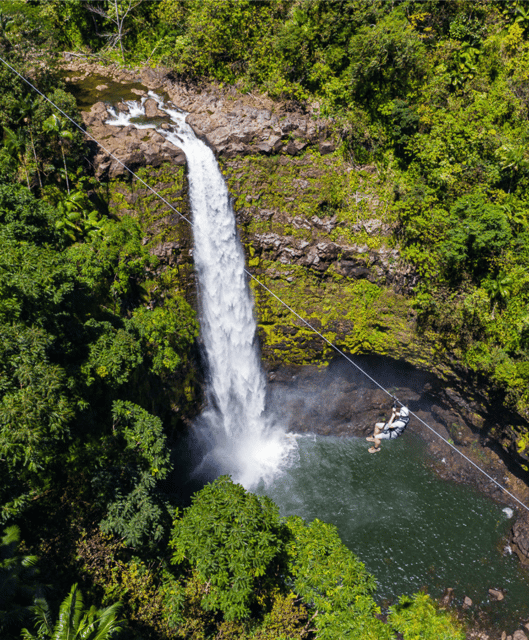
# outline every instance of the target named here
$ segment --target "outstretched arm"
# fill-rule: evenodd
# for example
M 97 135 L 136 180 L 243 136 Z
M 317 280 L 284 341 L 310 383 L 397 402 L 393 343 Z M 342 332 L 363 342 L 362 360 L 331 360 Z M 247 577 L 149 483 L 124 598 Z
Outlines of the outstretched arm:
M 392 428 L 391 426 L 395 419 L 397 415 L 396 409 L 397 408 L 393 407 L 391 417 L 386 426 Z

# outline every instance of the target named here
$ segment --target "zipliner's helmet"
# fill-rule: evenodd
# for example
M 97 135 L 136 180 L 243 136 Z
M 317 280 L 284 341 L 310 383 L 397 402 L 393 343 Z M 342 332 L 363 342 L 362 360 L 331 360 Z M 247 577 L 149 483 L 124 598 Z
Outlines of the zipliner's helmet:
M 403 417 L 408 417 L 409 415 L 409 411 L 407 407 L 403 406 L 400 410 L 399 415 Z

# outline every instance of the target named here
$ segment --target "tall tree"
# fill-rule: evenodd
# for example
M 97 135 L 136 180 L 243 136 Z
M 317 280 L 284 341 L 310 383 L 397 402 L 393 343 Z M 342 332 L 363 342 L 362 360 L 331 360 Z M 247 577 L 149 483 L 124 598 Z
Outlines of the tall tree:
M 57 138 L 61 152 L 63 163 L 68 194 L 70 195 L 70 187 L 65 153 L 63 139 L 72 140 L 74 135 L 67 129 L 63 120 L 53 113 L 51 116 L 44 121 L 43 126 L 44 131 L 52 133 Z
M 125 63 L 125 55 L 123 43 L 123 39 L 127 32 L 125 28 L 125 23 L 130 14 L 137 6 L 141 4 L 142 0 L 111 0 L 107 3 L 103 3 L 88 5 L 89 11 L 102 17 L 108 22 L 115 25 L 115 33 L 101 34 L 108 39 L 110 49 L 112 49 L 119 44 L 122 60 Z

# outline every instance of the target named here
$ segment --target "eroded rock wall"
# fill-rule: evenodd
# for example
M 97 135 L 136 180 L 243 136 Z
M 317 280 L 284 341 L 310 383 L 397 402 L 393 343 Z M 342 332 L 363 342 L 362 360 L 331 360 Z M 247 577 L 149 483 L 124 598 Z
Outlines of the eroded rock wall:
M 239 226 L 248 255 L 248 267 L 251 273 L 332 342 L 352 353 L 382 353 L 424 365 L 431 357 L 428 344 L 414 333 L 414 314 L 405 294 L 413 289 L 418 277 L 401 259 L 396 235 L 397 221 L 392 209 L 392 182 L 380 178 L 374 166 L 356 167 L 346 162 L 336 146 L 331 123 L 322 121 L 311 106 L 302 111 L 260 96 L 238 94 L 234 89 L 221 89 L 213 85 L 201 87 L 176 83 L 163 74 L 147 70 L 136 75 L 117 72 L 112 81 L 123 83 L 123 91 L 139 96 L 151 87 L 182 109 L 190 112 L 187 118 L 197 133 L 215 149 L 232 193 Z M 109 115 L 104 100 L 109 84 L 96 86 L 98 101 L 84 117 L 89 130 L 119 161 L 97 149 L 93 160 L 98 176 L 130 182 L 123 165 L 153 173 L 155 184 L 160 166 L 185 166 L 185 156 L 156 132 L 104 124 Z M 325 362 L 332 352 L 328 345 L 253 280 L 263 355 L 270 364 Z M 163 114 L 147 102 L 151 116 L 163 120 Z M 76 73 L 94 73 L 93 66 L 85 66 Z M 116 108 L 127 109 L 126 105 L 117 101 Z
M 308 149 L 300 158 L 281 155 L 270 157 L 254 156 L 220 159 L 232 194 L 240 230 L 248 252 L 248 268 L 251 273 L 332 342 L 352 353 L 377 353 L 406 358 L 418 364 L 428 358 L 426 345 L 418 341 L 414 329 L 414 314 L 405 295 L 416 284 L 416 274 L 401 259 L 395 235 L 397 224 L 391 209 L 391 193 L 372 167 L 355 168 L 347 163 L 339 152 L 322 155 L 315 149 Z M 260 334 L 264 356 L 271 365 L 287 362 L 293 364 L 324 362 L 333 354 L 332 349 L 265 289 L 252 280 L 255 295 Z

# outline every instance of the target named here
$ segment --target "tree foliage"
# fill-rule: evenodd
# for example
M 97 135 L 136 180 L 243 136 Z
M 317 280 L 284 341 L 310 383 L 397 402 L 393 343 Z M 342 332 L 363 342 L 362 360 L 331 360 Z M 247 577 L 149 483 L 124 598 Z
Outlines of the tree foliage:
M 500 206 L 491 204 L 484 198 L 477 193 L 457 199 L 450 211 L 449 228 L 446 239 L 440 247 L 440 256 L 444 261 L 449 276 L 460 274 L 465 270 L 474 278 L 479 281 L 487 272 L 495 270 L 495 262 L 509 246 L 512 239 L 512 231 L 506 215 Z
M 413 596 L 402 596 L 397 604 L 391 607 L 388 620 L 395 630 L 402 633 L 404 640 L 414 640 L 419 637 L 423 640 L 464 640 L 465 634 L 461 626 L 448 615 L 438 609 L 430 597 L 423 593 L 418 593 Z
M 17 631 L 23 622 L 29 619 L 35 599 L 41 595 L 40 585 L 37 579 L 38 571 L 36 565 L 37 560 L 35 556 L 22 555 L 18 549 L 20 542 L 20 530 L 17 526 L 13 525 L 4 530 L 0 543 L 0 632 L 3 637 L 12 637 L 10 632 Z
M 149 376 L 156 377 L 162 369 L 173 372 L 189 364 L 187 355 L 197 334 L 193 311 L 174 295 L 170 304 L 177 313 L 153 309 L 154 324 L 138 319 L 147 317 L 142 310 L 142 282 L 154 262 L 141 243 L 141 230 L 132 218 L 117 222 L 107 220 L 98 234 L 79 237 L 81 241 L 73 244 L 60 225 L 62 213 L 21 185 L 1 183 L 0 194 L 0 463 L 2 516 L 6 521 L 28 506 L 30 497 L 36 497 L 69 473 L 83 473 L 101 484 L 103 476 L 114 479 L 113 491 L 101 488 L 100 498 L 108 500 L 105 524 L 138 545 L 148 534 L 153 542 L 160 539 L 164 508 L 156 499 L 157 487 L 169 470 L 161 421 L 136 404 L 123 408 L 128 392 L 126 384 Z M 131 430 L 137 420 L 143 438 L 161 457 L 152 469 L 136 458 L 124 455 L 122 464 L 116 464 L 116 457 L 130 446 Z M 111 439 L 115 448 L 111 456 L 105 455 Z
M 172 467 L 161 420 L 140 407 L 130 402 L 115 401 L 113 405 L 113 437 L 102 446 L 110 452 L 119 452 L 119 456 L 112 455 L 102 471 L 94 476 L 93 485 L 100 491 L 110 492 L 110 497 L 105 496 L 107 505 L 107 514 L 101 523 L 102 530 L 117 533 L 127 544 L 137 547 L 148 540 L 150 544 L 159 543 L 163 536 L 165 522 L 168 518 L 168 504 L 155 493 L 158 482 L 166 478 Z
M 373 615 L 380 612 L 373 599 L 376 586 L 374 577 L 367 573 L 363 564 L 343 545 L 334 526 L 315 520 L 308 526 L 300 517 L 292 517 L 287 520 L 287 525 L 292 534 L 292 538 L 287 547 L 288 556 L 294 591 L 302 597 L 305 603 L 318 612 L 316 623 L 319 637 L 327 639 L 340 638 L 361 638 L 381 640 L 392 637 L 391 630 Z
M 200 601 L 204 609 L 220 610 L 228 621 L 248 617 L 261 592 L 272 577 L 280 571 L 282 538 L 285 534 L 277 508 L 268 498 L 247 493 L 242 486 L 233 484 L 228 477 L 222 476 L 193 497 L 193 505 L 185 511 L 182 518 L 175 521 L 170 544 L 173 551 L 172 562 L 176 564 L 186 562 L 195 569 L 200 580 L 210 586 Z

